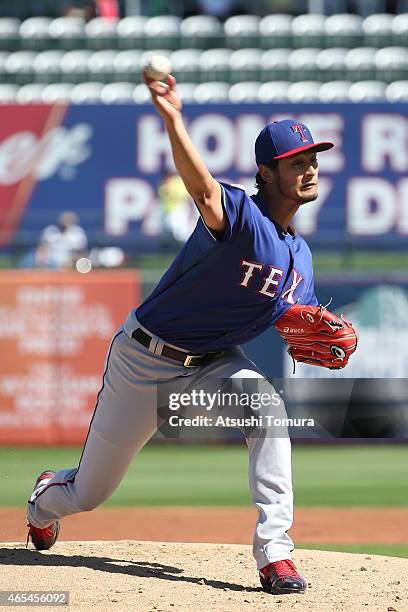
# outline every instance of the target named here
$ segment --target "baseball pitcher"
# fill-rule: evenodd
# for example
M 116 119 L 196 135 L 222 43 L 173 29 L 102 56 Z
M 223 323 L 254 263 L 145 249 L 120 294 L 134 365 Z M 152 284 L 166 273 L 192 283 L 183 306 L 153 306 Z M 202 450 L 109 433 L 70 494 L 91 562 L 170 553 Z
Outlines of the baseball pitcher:
M 155 289 L 142 305 L 132 311 L 111 340 L 102 385 L 78 467 L 40 473 L 28 504 L 28 537 L 37 549 L 49 549 L 57 540 L 61 517 L 95 508 L 107 500 L 122 480 L 131 461 L 157 429 L 157 387 L 172 381 L 185 381 L 191 386 L 198 386 L 210 377 L 229 379 L 239 388 L 239 381 L 250 378 L 261 379 L 273 395 L 274 390 L 255 365 L 239 346 L 275 325 L 294 360 L 334 369 L 343 368 L 356 348 L 357 336 L 352 325 L 320 306 L 315 296 L 311 252 L 290 222 L 298 208 L 316 199 L 318 191 L 318 153 L 334 146 L 331 142 L 315 142 L 306 125 L 289 119 L 267 125 L 255 141 L 255 155 L 258 171 L 256 178 L 257 194 L 249 196 L 241 187 L 219 182 L 210 174 L 188 134 L 183 122 L 175 78 L 170 75 L 164 83 L 144 76 L 154 104 L 165 123 L 177 170 L 201 215 L 193 232 Z M 286 436 L 246 436 L 249 458 L 249 483 L 253 502 L 259 512 L 253 542 L 253 551 L 263 588 L 272 594 L 303 593 L 308 585 L 294 566 L 291 556 L 294 545 L 288 534 L 293 518 L 290 439 Z

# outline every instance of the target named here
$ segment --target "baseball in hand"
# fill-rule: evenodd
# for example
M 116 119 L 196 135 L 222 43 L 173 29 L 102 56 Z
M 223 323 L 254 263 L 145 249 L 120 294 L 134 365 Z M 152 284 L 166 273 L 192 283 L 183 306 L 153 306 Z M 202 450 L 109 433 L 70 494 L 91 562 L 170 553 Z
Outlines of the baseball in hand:
M 171 70 L 171 65 L 169 60 L 166 56 L 162 55 L 152 55 L 143 68 L 143 72 L 150 78 L 156 80 L 162 80 L 166 79 L 169 74 Z

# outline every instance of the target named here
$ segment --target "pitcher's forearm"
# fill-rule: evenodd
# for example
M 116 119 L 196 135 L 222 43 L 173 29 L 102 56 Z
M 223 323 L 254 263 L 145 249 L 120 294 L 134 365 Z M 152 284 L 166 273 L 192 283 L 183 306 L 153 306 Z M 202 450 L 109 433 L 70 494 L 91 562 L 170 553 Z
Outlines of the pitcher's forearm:
M 214 189 L 215 180 L 208 170 L 198 151 L 187 132 L 181 116 L 173 121 L 166 122 L 166 128 L 168 133 L 177 170 L 185 185 L 187 190 L 190 194 L 197 202 L 210 196 Z

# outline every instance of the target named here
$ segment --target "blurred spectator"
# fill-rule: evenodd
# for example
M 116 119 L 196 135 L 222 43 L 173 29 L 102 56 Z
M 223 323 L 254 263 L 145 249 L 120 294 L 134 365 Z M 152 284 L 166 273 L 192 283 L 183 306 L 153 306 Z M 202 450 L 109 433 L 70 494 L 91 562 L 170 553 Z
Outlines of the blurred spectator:
M 125 0 L 16 0 L 11 3 L 0 0 L 0 17 L 16 17 L 23 20 L 33 16 L 42 16 L 57 17 L 62 15 L 82 17 L 87 20 L 97 16 L 115 19 L 128 15 L 141 14 L 149 17 L 159 15 L 176 15 L 183 17 L 199 14 L 210 14 L 224 20 L 230 16 L 240 14 L 252 14 L 262 16 L 275 13 L 285 13 L 295 15 L 304 14 L 313 9 L 313 0 L 252 0 L 251 4 L 243 0 L 135 0 L 134 4 Z M 329 15 L 340 13 L 357 13 L 364 17 L 376 13 L 402 13 L 408 11 L 408 0 L 323 0 L 319 1 L 315 0 L 324 14 Z
M 212 15 L 222 20 L 224 20 L 232 14 L 234 9 L 235 1 L 233 0 L 197 0 L 198 7 L 200 12 L 206 14 Z
M 118 20 L 120 16 L 119 13 L 119 6 L 117 0 L 95 0 L 94 2 L 95 6 L 95 10 L 96 16 L 111 20 Z
M 307 13 L 308 11 L 308 0 L 264 0 L 263 7 L 262 15 L 277 13 L 297 15 Z
M 161 15 L 176 15 L 180 16 L 184 14 L 186 8 L 182 0 L 140 0 L 140 10 L 141 14 L 150 17 Z M 195 3 L 193 2 L 187 2 L 188 5 Z
M 372 14 L 392 13 L 404 12 L 403 5 L 408 0 L 324 0 L 325 1 L 317 4 L 323 5 L 323 11 L 325 15 L 332 15 L 342 13 L 356 13 L 364 18 Z M 307 7 L 303 12 L 307 12 Z
M 158 190 L 158 195 L 163 211 L 163 223 L 164 237 L 170 237 L 177 242 L 184 243 L 188 238 L 192 232 L 196 224 L 199 214 L 188 193 L 180 176 L 173 174 L 168 174 L 164 178 Z
M 35 255 L 35 263 L 36 267 L 48 267 L 61 269 L 74 267 L 76 260 L 81 256 L 83 256 L 87 247 L 87 237 L 84 230 L 80 227 L 78 217 L 74 212 L 66 211 L 58 217 L 58 224 L 47 226 L 43 231 Z
M 89 258 L 93 267 L 111 268 L 120 267 L 125 263 L 126 259 L 126 255 L 123 249 L 119 247 L 105 247 L 101 248 L 95 247 L 91 249 L 89 254 Z
M 82 8 L 78 6 L 68 5 L 70 6 L 64 6 L 61 12 L 61 16 L 66 17 L 70 17 L 81 18 L 87 20 L 94 16 L 92 11 L 91 15 L 91 7 Z

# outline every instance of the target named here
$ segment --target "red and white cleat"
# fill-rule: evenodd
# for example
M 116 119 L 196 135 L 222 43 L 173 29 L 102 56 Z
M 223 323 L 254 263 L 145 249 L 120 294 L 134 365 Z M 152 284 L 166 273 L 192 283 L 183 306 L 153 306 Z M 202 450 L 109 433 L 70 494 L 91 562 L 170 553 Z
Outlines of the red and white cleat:
M 60 529 L 60 521 L 56 520 L 50 525 L 44 528 L 38 528 L 27 522 L 27 527 L 29 528 L 27 536 L 26 546 L 27 548 L 30 537 L 34 547 L 38 550 L 48 550 L 54 545 L 58 537 Z M 39 492 L 45 487 L 55 474 L 55 471 L 47 470 L 42 472 L 36 481 L 30 501 L 34 501 Z
M 305 579 L 299 575 L 294 564 L 291 560 L 281 560 L 269 564 L 259 571 L 261 584 L 264 590 L 272 594 L 288 594 L 292 593 L 297 594 L 304 593 L 307 587 L 307 583 Z

